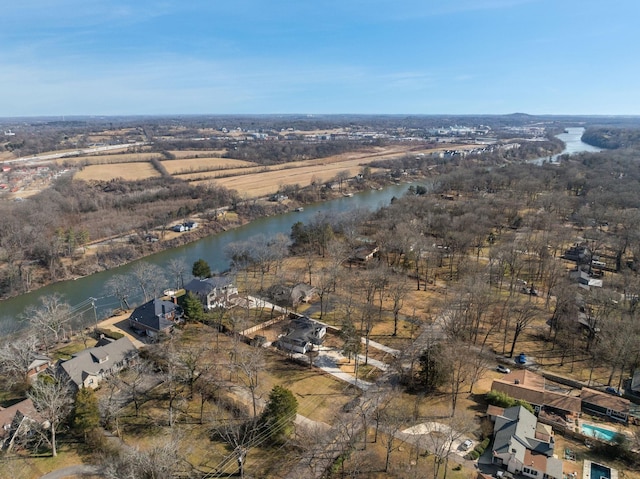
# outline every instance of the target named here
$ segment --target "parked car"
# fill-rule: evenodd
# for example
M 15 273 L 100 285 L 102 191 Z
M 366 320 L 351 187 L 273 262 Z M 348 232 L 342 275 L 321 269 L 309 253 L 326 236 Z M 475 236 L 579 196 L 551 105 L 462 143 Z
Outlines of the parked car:
M 619 396 L 622 396 L 622 392 L 616 388 L 609 386 L 605 388 L 605 392 Z
M 519 364 L 523 365 L 527 363 L 527 359 L 525 353 L 521 353 L 516 357 L 515 361 L 518 365 Z
M 501 470 L 497 471 L 494 477 L 495 477 L 498 479 L 513 479 L 513 475 L 507 471 L 506 471 Z
M 510 369 L 500 364 L 499 364 L 496 369 L 498 370 L 496 371 L 507 374 L 511 372 Z
M 473 441 L 468 439 L 469 440 L 465 440 L 460 446 L 463 451 L 467 451 L 468 450 L 472 447 L 473 443 Z

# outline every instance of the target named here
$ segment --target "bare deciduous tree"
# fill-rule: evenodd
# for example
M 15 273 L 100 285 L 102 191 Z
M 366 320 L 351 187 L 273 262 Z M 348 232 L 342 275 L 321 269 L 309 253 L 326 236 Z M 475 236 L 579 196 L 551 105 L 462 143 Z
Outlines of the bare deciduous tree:
M 130 309 L 130 305 L 128 301 L 129 293 L 132 287 L 130 277 L 125 275 L 121 275 L 115 274 L 105 284 L 105 291 L 110 295 L 116 297 L 119 301 L 122 310 Z
M 143 261 L 136 264 L 132 269 L 132 276 L 135 283 L 139 288 L 144 298 L 144 303 L 158 296 L 160 292 L 166 283 L 163 270 L 157 265 Z
M 44 420 L 48 422 L 48 430 L 40 430 L 40 434 L 44 437 L 51 448 L 53 457 L 57 456 L 57 440 L 56 435 L 59 427 L 66 419 L 72 410 L 73 400 L 72 392 L 68 382 L 60 380 L 56 380 L 48 376 L 39 378 L 32 386 L 32 388 L 28 395 L 32 400 L 36 409 Z
M 64 325 L 71 320 L 71 309 L 68 303 L 64 302 L 59 294 L 40 297 L 40 307 L 30 307 L 24 314 L 24 318 L 29 322 L 35 333 L 43 343 L 48 351 L 50 338 L 57 343 L 63 330 Z
M 35 358 L 37 341 L 36 336 L 30 335 L 6 343 L 0 346 L 0 372 L 8 382 L 7 387 L 20 383 L 26 384 L 28 371 L 29 367 Z

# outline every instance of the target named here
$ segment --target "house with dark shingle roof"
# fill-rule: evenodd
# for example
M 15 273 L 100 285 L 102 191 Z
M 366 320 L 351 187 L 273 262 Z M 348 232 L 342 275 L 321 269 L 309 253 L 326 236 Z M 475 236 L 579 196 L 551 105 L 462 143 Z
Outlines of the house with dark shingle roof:
M 608 417 L 612 419 L 626 423 L 628 419 L 630 411 L 630 401 L 624 398 L 607 393 L 588 388 L 583 388 L 580 395 L 583 410 L 588 413 Z
M 109 375 L 116 373 L 126 366 L 130 360 L 138 352 L 127 336 L 116 340 L 102 338 L 95 347 L 86 349 L 74 354 L 71 359 L 59 363 L 58 371 L 61 376 L 67 378 L 77 388 L 97 388 L 102 380 Z
M 326 335 L 327 329 L 325 324 L 315 321 L 307 317 L 299 317 L 292 320 L 286 333 L 279 338 L 278 343 L 281 349 L 304 354 L 313 349 L 314 345 L 321 345 Z
M 154 299 L 135 309 L 129 317 L 129 322 L 131 327 L 143 332 L 150 337 L 154 337 L 163 332 L 170 332 L 176 323 L 182 318 L 183 312 L 182 308 L 173 302 L 159 299 Z
M 537 422 L 536 416 L 521 406 L 506 408 L 503 413 L 495 417 L 494 430 L 494 440 L 492 454 L 492 463 L 504 467 L 508 472 L 518 474 L 537 479 L 563 479 L 562 461 L 553 457 L 555 443 L 551 427 Z
M 228 307 L 233 297 L 237 296 L 238 290 L 229 277 L 225 276 L 213 276 L 215 277 L 201 279 L 195 278 L 185 286 L 185 291 L 190 292 L 200 299 L 206 309 L 212 309 L 218 307 Z

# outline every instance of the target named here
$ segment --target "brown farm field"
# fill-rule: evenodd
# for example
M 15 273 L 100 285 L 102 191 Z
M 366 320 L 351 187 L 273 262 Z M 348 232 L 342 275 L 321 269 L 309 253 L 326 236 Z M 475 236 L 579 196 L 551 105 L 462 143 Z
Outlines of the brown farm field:
M 154 158 L 160 158 L 163 156 L 158 153 L 148 152 L 138 152 L 134 153 L 122 153 L 106 155 L 90 155 L 75 157 L 63 158 L 56 160 L 56 164 L 77 164 L 82 163 L 90 165 L 117 164 L 123 163 L 140 162 L 148 161 Z
M 199 184 L 215 181 L 218 185 L 241 192 L 248 198 L 262 197 L 274 193 L 284 184 L 309 185 L 312 180 L 323 182 L 329 181 L 342 171 L 348 171 L 352 177 L 364 166 L 378 160 L 397 158 L 409 154 L 430 153 L 444 149 L 456 148 L 460 149 L 473 148 L 475 145 L 447 145 L 441 148 L 426 149 L 405 144 L 371 148 L 318 159 L 298 161 L 278 165 L 258 166 L 251 162 L 215 157 L 194 158 L 195 155 L 210 155 L 218 152 L 208 151 L 197 151 L 171 152 L 182 159 L 166 160 L 162 162 L 169 173 L 183 180 Z M 153 158 L 158 158 L 158 153 L 145 152 L 113 155 L 100 155 L 61 160 L 58 161 L 89 162 L 88 166 L 76 174 L 75 178 L 85 180 L 107 180 L 117 178 L 133 180 L 160 176 L 148 161 Z M 121 166 L 114 167 L 115 163 Z
M 169 173 L 173 175 L 178 175 L 182 173 L 190 173 L 194 171 L 212 171 L 255 166 L 255 163 L 246 161 L 216 157 L 205 157 L 201 158 L 189 158 L 173 160 L 163 160 L 162 163 Z
M 306 187 L 313 180 L 324 182 L 328 181 L 335 177 L 339 172 L 347 170 L 351 176 L 357 174 L 361 167 L 378 160 L 397 158 L 407 154 L 429 153 L 440 149 L 421 149 L 417 150 L 408 145 L 395 145 L 388 147 L 382 147 L 358 152 L 354 152 L 318 159 L 294 162 L 263 168 L 253 173 L 249 173 L 246 169 L 238 171 L 239 176 L 228 176 L 231 171 L 225 171 L 225 178 L 218 178 L 215 183 L 226 188 L 242 192 L 248 197 L 260 197 L 276 192 L 282 184 L 298 184 Z M 194 183 L 205 183 L 212 180 L 199 180 Z M 453 148 L 450 144 L 447 148 Z
M 99 165 L 90 165 L 77 172 L 74 176 L 75 179 L 90 181 L 91 180 L 99 180 L 106 181 L 118 178 L 122 178 L 130 181 L 154 177 L 159 177 L 160 173 L 156 170 L 150 162 L 130 162 L 125 164 L 121 164 L 117 167 L 111 164 Z
M 176 159 L 183 159 L 206 158 L 217 158 L 222 156 L 227 150 L 222 149 L 220 150 L 170 150 L 170 153 L 175 156 Z

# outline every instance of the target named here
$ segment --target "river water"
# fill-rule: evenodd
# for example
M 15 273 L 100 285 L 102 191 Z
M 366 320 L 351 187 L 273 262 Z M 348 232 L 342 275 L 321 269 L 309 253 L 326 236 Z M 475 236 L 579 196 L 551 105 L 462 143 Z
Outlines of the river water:
M 565 143 L 565 148 L 561 153 L 548 157 L 542 157 L 530 161 L 533 163 L 540 165 L 546 162 L 556 163 L 561 155 L 578 153 L 583 152 L 597 152 L 602 151 L 602 149 L 588 144 L 582 141 L 581 138 L 585 130 L 583 127 L 573 127 L 567 128 L 565 132 L 555 136 Z
M 374 210 L 389 203 L 394 196 L 400 197 L 408 190 L 407 184 L 389 186 L 381 190 L 371 190 L 356 194 L 352 197 L 345 197 L 325 202 L 305 206 L 304 211 L 261 218 L 241 227 L 207 237 L 192 243 L 144 257 L 135 262 L 78 279 L 55 283 L 26 294 L 0 301 L 0 331 L 11 331 L 25 326 L 18 319 L 27 307 L 39 305 L 39 300 L 42 296 L 56 294 L 62 295 L 64 301 L 73 306 L 79 323 L 86 324 L 96 319 L 107 317 L 112 311 L 120 306 L 116 298 L 106 295 L 105 284 L 114 275 L 128 275 L 137 262 L 144 261 L 165 268 L 171 259 L 183 259 L 189 267 L 189 275 L 192 264 L 201 258 L 207 261 L 213 271 L 225 271 L 231 266 L 225 255 L 225 247 L 232 242 L 243 241 L 261 233 L 268 237 L 281 233 L 289 235 L 293 224 L 298 221 L 306 222 L 319 212 L 340 213 L 359 208 Z M 142 296 L 138 297 L 132 292 L 130 302 L 132 306 L 142 303 Z M 95 298 L 95 312 L 90 298 Z
M 319 212 L 330 212 L 341 213 L 357 208 L 365 208 L 373 210 L 389 203 L 392 197 L 402 196 L 408 189 L 407 184 L 390 186 L 380 190 L 365 191 L 349 198 L 345 197 L 326 202 L 306 206 L 303 212 L 294 212 L 258 219 L 244 226 L 204 238 L 196 242 L 145 257 L 135 262 L 75 280 L 55 283 L 32 292 L 5 300 L 0 301 L 0 332 L 20 329 L 23 325 L 18 319 L 27 307 L 39 305 L 39 298 L 46 295 L 58 294 L 72 306 L 81 323 L 86 323 L 106 317 L 120 306 L 116 298 L 105 295 L 105 284 L 114 274 L 126 275 L 131 273 L 133 267 L 140 261 L 148 262 L 165 268 L 171 259 L 183 259 L 189 266 L 202 257 L 207 262 L 213 271 L 226 271 L 230 265 L 224 253 L 227 245 L 233 242 L 244 241 L 258 234 L 270 236 L 280 233 L 289 235 L 293 224 L 298 221 L 306 222 Z M 602 150 L 580 141 L 585 128 L 567 128 L 566 132 L 556 136 L 566 144 L 562 153 L 549 157 L 539 158 L 531 162 L 541 164 L 547 161 L 555 162 L 560 155 L 581 152 L 596 152 Z M 132 306 L 142 303 L 142 296 L 138 297 L 132 292 L 130 299 Z

